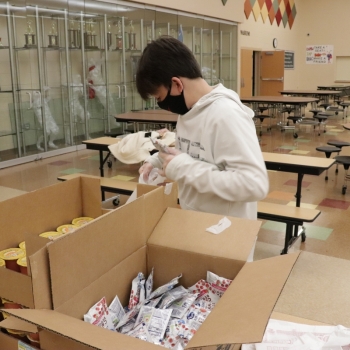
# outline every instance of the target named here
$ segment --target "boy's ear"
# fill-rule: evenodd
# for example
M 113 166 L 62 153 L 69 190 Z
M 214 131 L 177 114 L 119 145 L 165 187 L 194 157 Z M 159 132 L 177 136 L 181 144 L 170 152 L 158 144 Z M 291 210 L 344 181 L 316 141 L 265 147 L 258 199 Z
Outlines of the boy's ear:
M 172 90 L 173 88 L 180 93 L 183 91 L 183 85 L 181 80 L 177 77 L 173 77 L 172 80 Z

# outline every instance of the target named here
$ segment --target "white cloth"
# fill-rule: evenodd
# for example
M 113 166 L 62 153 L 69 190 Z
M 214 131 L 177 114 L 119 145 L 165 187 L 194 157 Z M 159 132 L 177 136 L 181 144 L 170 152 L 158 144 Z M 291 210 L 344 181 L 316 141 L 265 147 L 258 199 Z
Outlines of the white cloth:
M 210 93 L 202 97 L 192 108 L 188 113 L 179 117 L 177 124 L 176 148 L 183 152 L 168 163 L 166 170 L 166 177 L 178 183 L 180 204 L 182 208 L 186 209 L 252 219 L 257 219 L 257 202 L 267 195 L 269 187 L 268 175 L 256 134 L 255 126 L 252 119 L 254 112 L 249 108 L 242 104 L 237 94 L 218 83 Z M 157 154 L 145 160 L 157 168 L 163 168 Z
M 151 141 L 149 137 L 145 137 L 145 132 L 141 130 L 141 132 L 130 134 L 122 138 L 121 141 L 109 146 L 108 147 L 112 154 L 116 158 L 123 163 L 128 164 L 134 164 L 142 162 L 150 156 L 150 151 L 154 150 L 155 148 Z M 162 138 L 158 139 L 159 143 L 169 146 L 175 142 L 175 133 L 171 132 L 166 132 Z M 159 133 L 154 131 L 150 135 L 155 138 L 159 137 Z

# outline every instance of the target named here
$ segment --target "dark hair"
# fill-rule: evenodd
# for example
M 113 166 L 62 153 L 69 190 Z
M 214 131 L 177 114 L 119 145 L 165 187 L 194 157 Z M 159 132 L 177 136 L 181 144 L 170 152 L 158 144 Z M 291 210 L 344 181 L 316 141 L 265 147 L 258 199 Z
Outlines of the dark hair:
M 136 77 L 136 86 L 139 93 L 144 100 L 148 99 L 151 95 L 155 94 L 158 89 L 162 85 L 166 87 L 170 86 L 172 77 L 185 77 L 190 79 L 201 78 L 202 76 L 200 67 L 194 56 L 188 47 L 178 40 L 170 36 L 163 36 L 148 44 L 144 50 L 139 61 Z

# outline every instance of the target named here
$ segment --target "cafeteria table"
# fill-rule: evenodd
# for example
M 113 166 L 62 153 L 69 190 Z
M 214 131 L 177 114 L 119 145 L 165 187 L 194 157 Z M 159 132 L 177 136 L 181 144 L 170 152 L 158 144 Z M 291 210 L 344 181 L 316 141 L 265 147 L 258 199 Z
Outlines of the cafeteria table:
M 326 158 L 314 157 L 302 156 L 285 154 L 262 152 L 266 167 L 268 170 L 272 170 L 285 172 L 296 173 L 297 175 L 297 188 L 295 196 L 296 200 L 296 207 L 300 207 L 301 202 L 301 198 L 302 180 L 305 174 L 308 175 L 319 175 L 323 172 L 331 167 L 335 163 L 335 159 L 331 158 Z M 297 225 L 294 232 L 294 236 L 299 236 Z
M 83 144 L 85 144 L 87 149 L 96 150 L 100 151 L 99 152 L 99 159 L 100 167 L 99 165 L 100 172 L 100 176 L 104 178 L 104 165 L 111 153 L 107 146 L 109 146 L 116 143 L 120 141 L 120 139 L 112 137 L 104 136 L 106 137 L 101 137 L 93 139 L 87 140 L 82 141 Z M 103 153 L 105 151 L 109 153 L 107 155 L 104 159 Z
M 176 125 L 178 119 L 178 115 L 168 111 L 160 109 L 154 109 L 150 110 L 136 110 L 129 112 L 115 115 L 116 122 L 134 123 L 134 132 L 139 132 L 139 124 L 163 124 L 171 131 Z
M 258 109 L 258 103 L 264 103 L 272 106 L 276 109 L 278 105 L 282 107 L 288 105 L 292 105 L 296 107 L 296 115 L 299 111 L 301 117 L 301 110 L 302 106 L 306 106 L 309 103 L 316 103 L 320 99 L 313 97 L 307 97 L 285 96 L 251 96 L 249 97 L 241 97 L 241 101 L 244 103 L 248 103 L 252 104 L 254 111 Z M 281 129 L 281 130 L 289 128 L 294 128 L 294 126 L 292 127 L 287 126 L 284 120 L 277 124 Z
M 319 99 L 324 98 L 325 102 L 329 102 L 330 97 L 333 96 L 333 98 L 340 95 L 342 91 L 334 90 L 305 90 L 299 89 L 297 90 L 284 90 L 280 91 L 281 96 L 282 95 L 288 95 L 300 97 L 314 97 Z

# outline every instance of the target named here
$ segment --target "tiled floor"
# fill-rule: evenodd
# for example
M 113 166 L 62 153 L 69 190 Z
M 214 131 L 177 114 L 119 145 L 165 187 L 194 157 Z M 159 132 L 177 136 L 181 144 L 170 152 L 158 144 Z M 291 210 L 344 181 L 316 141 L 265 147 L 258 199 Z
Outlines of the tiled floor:
M 329 179 L 325 182 L 325 173 L 318 176 L 304 176 L 302 190 L 302 206 L 321 210 L 321 214 L 313 223 L 305 225 L 307 238 L 304 243 L 297 242 L 294 248 L 321 254 L 333 256 L 350 260 L 350 231 L 349 227 L 350 185 L 348 191 L 344 196 L 342 192 L 342 187 L 344 180 L 344 169 L 340 165 L 338 174 L 335 173 L 335 165 L 328 172 Z M 83 150 L 30 163 L 0 170 L 0 200 L 6 199 L 13 188 L 13 195 L 21 194 L 21 191 L 31 191 L 46 186 L 57 183 L 57 176 L 79 172 L 84 174 L 99 175 L 99 160 L 97 151 Z M 341 116 L 335 116 L 330 118 L 327 125 L 327 132 L 320 135 L 307 126 L 301 126 L 298 130 L 299 137 L 295 140 L 292 130 L 280 131 L 275 121 L 271 132 L 264 132 L 260 138 L 262 151 L 318 157 L 325 157 L 324 153 L 316 151 L 317 146 L 326 145 L 329 140 L 337 140 L 350 141 L 350 131 L 344 130 L 340 125 L 350 120 L 343 120 Z M 255 260 L 279 254 L 284 242 L 284 224 L 273 222 L 263 222 L 258 238 L 256 249 Z M 295 205 L 296 174 L 273 171 L 269 171 L 270 185 L 270 192 L 265 200 L 271 202 L 287 205 Z M 105 165 L 105 176 L 127 181 L 138 181 L 138 164 L 132 165 L 123 164 L 116 160 L 110 169 Z M 350 155 L 350 147 L 344 147 L 341 153 L 343 155 Z M 310 117 L 308 111 L 305 116 Z M 125 201 L 124 195 L 121 202 Z M 110 201 L 108 205 L 112 205 Z

